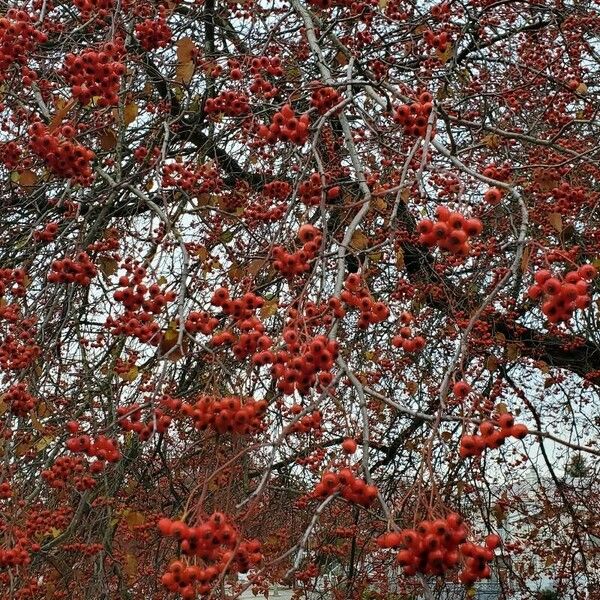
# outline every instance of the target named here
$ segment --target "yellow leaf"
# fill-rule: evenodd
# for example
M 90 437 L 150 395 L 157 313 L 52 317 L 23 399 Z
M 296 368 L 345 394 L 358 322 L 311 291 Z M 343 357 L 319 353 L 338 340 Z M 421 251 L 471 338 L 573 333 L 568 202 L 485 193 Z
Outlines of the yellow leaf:
M 11 182 L 15 183 L 19 183 L 20 177 L 20 175 L 18 171 L 12 171 L 10 175 L 10 178 Z
M 40 451 L 49 446 L 54 440 L 54 436 L 50 436 L 46 435 L 36 442 L 35 447 L 38 451 Z
M 353 234 L 349 245 L 352 249 L 357 250 L 363 250 L 367 248 L 369 244 L 369 240 L 365 234 L 359 230 L 356 230 Z
M 495 408 L 498 415 L 507 414 L 508 412 L 508 408 L 506 404 L 504 403 L 498 403 Z
M 138 107 L 137 103 L 128 103 L 124 108 L 123 115 L 124 123 L 127 125 L 135 121 L 137 117 L 138 113 Z
M 175 81 L 185 84 L 189 84 L 193 77 L 195 70 L 195 65 L 191 60 L 186 62 L 181 62 L 177 64 L 176 71 Z
M 55 527 L 51 527 L 50 532 L 53 538 L 57 538 L 60 534 L 61 535 L 63 531 L 62 530 Z
M 192 39 L 188 37 L 184 37 L 179 40 L 176 44 L 176 49 L 178 61 L 182 63 L 191 61 L 196 53 L 196 47 Z
M 123 380 L 127 382 L 132 382 L 137 378 L 139 374 L 139 370 L 137 366 L 133 365 L 128 371 L 119 373 L 119 377 Z
M 125 557 L 125 563 L 123 569 L 126 575 L 130 577 L 134 577 L 137 573 L 138 567 L 138 562 L 136 556 L 128 552 Z
M 403 249 L 399 248 L 396 254 L 396 263 L 397 267 L 401 269 L 405 266 L 404 256 Z
M 260 310 L 260 316 L 263 318 L 267 318 L 276 314 L 278 306 L 278 301 L 275 297 L 275 299 L 269 300 L 264 303 Z
M 548 214 L 548 221 L 559 234 L 562 231 L 563 227 L 562 217 L 560 213 L 553 212 Z
M 125 510 L 123 513 L 124 520 L 129 527 L 139 526 L 145 524 L 146 520 L 144 514 L 138 511 Z

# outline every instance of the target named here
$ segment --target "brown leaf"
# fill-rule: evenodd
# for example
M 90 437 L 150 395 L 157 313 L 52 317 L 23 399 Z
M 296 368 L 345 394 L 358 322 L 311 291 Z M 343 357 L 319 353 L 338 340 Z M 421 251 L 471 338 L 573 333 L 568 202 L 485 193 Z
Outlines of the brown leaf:
M 267 318 L 276 314 L 278 307 L 278 299 L 274 297 L 274 299 L 266 301 L 264 303 L 260 310 L 260 316 L 263 318 Z
M 562 231 L 563 227 L 562 217 L 560 213 L 553 212 L 548 214 L 548 221 L 559 234 Z
M 138 115 L 138 107 L 137 103 L 128 103 L 124 108 L 123 113 L 123 117 L 125 125 L 127 125 L 135 121 Z
M 353 234 L 349 245 L 351 249 L 358 250 L 363 250 L 367 248 L 369 244 L 369 241 L 366 235 L 360 230 L 356 230 Z
M 109 257 L 100 257 L 98 260 L 98 265 L 100 270 L 106 278 L 114 274 L 118 269 L 118 265 L 117 261 Z
M 38 179 L 37 175 L 33 171 L 29 169 L 22 170 L 19 175 L 19 179 L 18 182 L 21 186 L 25 187 L 29 187 L 33 186 L 37 183 Z
M 115 148 L 117 143 L 117 138 L 115 134 L 112 130 L 106 129 L 101 135 L 99 139 L 100 148 L 106 151 L 111 150 Z
M 523 273 L 527 272 L 530 260 L 532 249 L 531 245 L 527 245 L 524 249 L 520 265 L 521 272 Z
M 177 64 L 176 71 L 175 81 L 184 84 L 189 84 L 193 77 L 195 70 L 195 65 L 191 60 L 186 62 L 181 62 Z
M 178 60 L 183 63 L 188 62 L 192 60 L 196 52 L 196 48 L 195 44 L 191 38 L 187 37 L 184 37 L 177 41 L 176 46 L 176 51 Z

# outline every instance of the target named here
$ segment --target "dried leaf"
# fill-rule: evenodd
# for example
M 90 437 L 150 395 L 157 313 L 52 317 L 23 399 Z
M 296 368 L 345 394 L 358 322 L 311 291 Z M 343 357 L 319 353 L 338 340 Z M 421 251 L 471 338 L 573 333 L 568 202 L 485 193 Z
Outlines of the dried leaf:
M 356 230 L 353 234 L 349 245 L 351 249 L 358 250 L 363 250 L 367 248 L 369 244 L 369 241 L 366 235 L 360 230 Z
M 118 374 L 121 379 L 127 382 L 132 382 L 137 378 L 139 374 L 139 370 L 137 366 L 133 365 L 129 370 L 125 372 L 121 372 Z
M 191 61 L 186 62 L 181 62 L 177 64 L 176 71 L 175 81 L 184 84 L 189 84 L 193 77 L 195 70 L 195 64 Z
M 516 360 L 519 356 L 520 352 L 519 351 L 519 347 L 515 344 L 508 344 L 507 347 L 507 358 L 510 360 Z
M 99 139 L 100 148 L 106 151 L 109 151 L 115 148 L 117 143 L 117 138 L 115 134 L 112 130 L 106 129 L 102 134 Z
M 21 186 L 28 187 L 34 186 L 37 183 L 38 179 L 37 175 L 30 169 L 26 169 L 20 172 L 18 182 Z
M 532 247 L 529 245 L 524 248 L 524 249 L 520 265 L 521 272 L 523 273 L 527 272 L 531 256 L 532 251 Z
M 272 316 L 276 314 L 278 307 L 278 299 L 274 297 L 274 299 L 266 301 L 263 305 L 260 310 L 260 316 L 263 318 L 267 318 Z
M 508 408 L 506 404 L 504 403 L 498 403 L 495 407 L 495 409 L 498 415 L 507 414 L 508 412 Z
M 58 110 L 53 117 L 50 123 L 49 128 L 50 133 L 57 128 L 61 124 L 63 120 L 73 107 L 76 105 L 77 101 L 74 99 L 68 100 L 70 101 L 66 102 L 59 98 L 55 100 L 55 104 Z
M 123 117 L 125 125 L 127 125 L 135 121 L 138 115 L 138 107 L 137 103 L 128 103 L 124 108 L 123 113 Z
M 560 213 L 553 212 L 548 214 L 548 221 L 559 234 L 562 231 L 563 227 L 562 217 Z
M 123 565 L 123 570 L 126 575 L 130 577 L 134 577 L 137 573 L 138 569 L 138 562 L 136 556 L 128 552 L 125 556 L 124 567 Z
M 98 265 L 100 270 L 105 277 L 109 277 L 115 273 L 118 269 L 118 265 L 117 261 L 109 257 L 100 257 L 98 261 Z
M 495 356 L 491 355 L 487 358 L 486 363 L 486 368 L 491 372 L 495 371 L 497 369 L 498 365 L 498 360 Z
M 129 527 L 139 526 L 145 524 L 146 520 L 145 515 L 138 511 L 125 510 L 123 513 L 124 520 Z
M 403 249 L 399 248 L 396 254 L 396 264 L 398 268 L 402 269 L 405 265 L 404 254 Z
M 192 61 L 193 58 L 196 53 L 196 47 L 192 39 L 188 37 L 184 37 L 177 41 L 176 46 L 176 50 L 178 61 L 182 63 L 188 62 Z
M 446 64 L 454 54 L 454 50 L 452 45 L 448 44 L 444 52 L 436 51 L 436 55 L 438 59 L 442 64 Z

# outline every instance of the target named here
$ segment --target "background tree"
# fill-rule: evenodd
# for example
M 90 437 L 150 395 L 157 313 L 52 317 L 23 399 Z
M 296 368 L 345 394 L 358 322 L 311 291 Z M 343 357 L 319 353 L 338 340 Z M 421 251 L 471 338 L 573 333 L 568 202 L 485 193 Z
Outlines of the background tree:
M 317 592 L 339 598 L 389 598 L 391 594 L 438 596 L 458 583 L 462 594 L 504 564 L 503 595 L 530 597 L 531 582 L 547 578 L 564 597 L 598 598 L 598 455 L 600 356 L 596 272 L 599 253 L 599 14 L 597 2 L 340 0 L 224 1 L 35 0 L 0 4 L 0 221 L 0 368 L 2 372 L 2 469 L 0 475 L 0 588 L 5 598 L 234 598 L 246 588 L 264 592 L 273 581 L 293 585 L 298 597 Z

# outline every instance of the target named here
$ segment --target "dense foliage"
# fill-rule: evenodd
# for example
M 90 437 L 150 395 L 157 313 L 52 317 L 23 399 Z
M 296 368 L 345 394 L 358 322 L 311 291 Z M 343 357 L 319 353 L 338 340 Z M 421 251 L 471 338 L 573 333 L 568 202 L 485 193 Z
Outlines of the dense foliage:
M 471 596 L 479 582 L 494 577 L 506 598 L 532 597 L 536 589 L 563 598 L 600 598 L 600 446 L 600 346 L 597 268 L 600 264 L 600 5 L 597 0 L 197 0 L 0 0 L 0 440 L 0 594 L 2 598 L 68 599 L 235 598 L 247 588 L 262 594 L 274 583 L 293 587 L 297 596 L 348 599 L 435 598 L 451 589 Z

